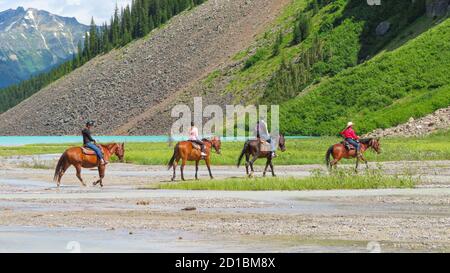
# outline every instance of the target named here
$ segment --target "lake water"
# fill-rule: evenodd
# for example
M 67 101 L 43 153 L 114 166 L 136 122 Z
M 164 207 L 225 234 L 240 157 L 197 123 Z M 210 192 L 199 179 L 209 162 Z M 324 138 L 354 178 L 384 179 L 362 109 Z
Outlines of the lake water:
M 16 146 L 34 144 L 57 144 L 74 143 L 78 143 L 82 141 L 81 136 L 0 136 L 0 146 Z M 102 143 L 117 142 L 125 142 L 129 143 L 144 142 L 169 142 L 169 136 L 99 136 L 94 138 Z M 226 138 L 226 137 L 221 139 L 224 141 L 242 141 L 246 138 Z M 289 136 L 285 138 L 292 139 L 302 139 L 309 138 L 311 137 L 299 136 Z M 185 139 L 185 137 L 174 137 L 174 141 L 179 141 Z

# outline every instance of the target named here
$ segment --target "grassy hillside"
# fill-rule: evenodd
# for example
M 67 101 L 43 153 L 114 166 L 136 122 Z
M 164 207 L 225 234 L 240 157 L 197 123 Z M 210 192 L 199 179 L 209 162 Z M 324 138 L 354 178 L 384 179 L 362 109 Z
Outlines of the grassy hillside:
M 282 105 L 282 123 L 286 132 L 293 134 L 321 135 L 325 134 L 330 135 L 334 134 L 349 120 L 356 121 L 359 132 L 367 132 L 377 128 L 386 128 L 404 122 L 410 117 L 419 117 L 450 104 L 450 79 L 448 75 L 450 64 L 450 20 L 448 19 L 394 51 L 386 51 L 367 62 L 356 67 L 348 69 L 340 73 L 333 78 L 316 86 L 306 94 Z
M 235 56 L 234 60 L 242 62 L 240 67 L 227 70 L 214 72 L 207 79 L 207 83 L 211 85 L 222 80 L 227 80 L 224 92 L 233 94 L 240 101 L 267 103 L 278 103 L 292 98 L 299 94 L 304 88 L 323 77 L 333 76 L 344 69 L 353 66 L 374 55 L 395 38 L 414 21 L 422 16 L 424 12 L 424 1 L 416 1 L 416 5 L 411 5 L 411 1 L 407 0 L 385 2 L 382 6 L 369 6 L 366 2 L 357 0 L 318 1 L 306 0 L 294 0 L 274 22 L 272 27 L 259 37 L 253 46 Z M 293 43 L 294 35 L 294 27 L 302 16 L 311 19 L 310 34 L 299 43 Z M 379 23 L 388 19 L 391 25 L 389 32 L 383 36 L 374 35 L 375 29 Z M 289 74 L 291 66 L 295 67 L 301 76 L 294 80 Z M 278 55 L 273 53 L 273 49 L 277 39 L 281 35 Z M 299 82 L 300 77 L 305 78 Z

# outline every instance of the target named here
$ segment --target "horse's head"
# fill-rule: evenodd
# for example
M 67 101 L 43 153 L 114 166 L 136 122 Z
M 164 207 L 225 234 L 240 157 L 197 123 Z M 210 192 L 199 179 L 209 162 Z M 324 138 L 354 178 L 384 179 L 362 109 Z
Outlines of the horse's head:
M 121 144 L 115 143 L 113 148 L 111 152 L 116 155 L 119 159 L 120 162 L 124 162 L 125 149 L 125 145 L 126 144 L 122 143 Z
M 285 139 L 284 135 L 280 133 L 279 136 L 278 143 L 279 149 L 283 152 L 287 151 L 286 150 Z
M 211 140 L 212 148 L 213 146 L 217 154 L 221 154 L 221 142 L 220 137 L 214 136 Z
M 370 141 L 369 146 L 371 147 L 378 153 L 376 154 L 380 154 L 381 153 L 380 140 L 379 138 L 374 138 Z
M 379 154 L 381 153 L 380 142 L 379 138 L 370 138 L 365 140 L 368 140 L 367 145 L 367 146 L 372 148 L 375 152 Z

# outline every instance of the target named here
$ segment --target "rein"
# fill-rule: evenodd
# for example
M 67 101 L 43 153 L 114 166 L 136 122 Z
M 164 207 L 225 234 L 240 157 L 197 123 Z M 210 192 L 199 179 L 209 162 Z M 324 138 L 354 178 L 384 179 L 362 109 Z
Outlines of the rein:
M 111 156 L 112 155 L 115 153 L 115 149 L 118 149 L 117 144 L 110 144 L 108 145 L 101 145 L 101 146 L 105 152 L 104 153 L 105 158 L 108 160 Z M 108 153 L 108 155 L 105 154 L 106 150 Z M 111 145 L 111 149 L 110 147 Z

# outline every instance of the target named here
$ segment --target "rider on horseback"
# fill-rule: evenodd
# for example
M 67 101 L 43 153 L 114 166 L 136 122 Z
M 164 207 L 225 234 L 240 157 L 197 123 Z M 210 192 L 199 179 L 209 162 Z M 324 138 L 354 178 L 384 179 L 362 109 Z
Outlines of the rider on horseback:
M 202 157 L 206 157 L 205 146 L 203 142 L 199 137 L 199 134 L 198 129 L 195 125 L 194 122 L 191 122 L 191 127 L 189 130 L 189 141 L 199 144 L 201 147 L 201 155 Z
M 275 143 L 272 139 L 268 131 L 267 126 L 264 120 L 260 120 L 262 121 L 257 121 L 257 124 L 254 130 L 254 135 L 255 135 L 257 139 L 263 139 L 268 143 L 271 145 L 271 153 L 272 151 L 271 157 L 273 158 L 277 157 L 276 153 L 275 152 L 276 150 Z
M 353 129 L 353 124 L 352 122 L 348 122 L 347 125 L 347 127 L 340 133 L 348 143 L 355 147 L 357 152 L 358 157 L 361 156 L 359 138 L 360 140 L 360 137 L 356 135 L 355 131 Z
M 91 130 L 94 126 L 94 122 L 89 120 L 86 124 L 86 126 L 82 131 L 83 140 L 84 146 L 94 151 L 96 154 L 99 160 L 101 165 L 105 165 L 109 163 L 108 162 L 104 160 L 102 152 L 100 148 L 96 145 L 96 141 L 93 138 L 91 134 Z

